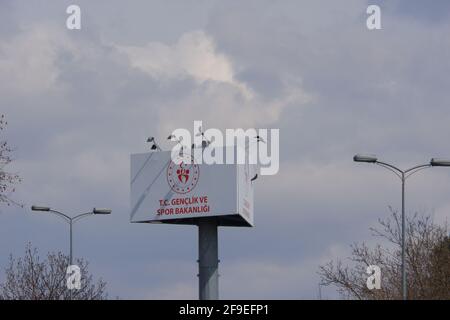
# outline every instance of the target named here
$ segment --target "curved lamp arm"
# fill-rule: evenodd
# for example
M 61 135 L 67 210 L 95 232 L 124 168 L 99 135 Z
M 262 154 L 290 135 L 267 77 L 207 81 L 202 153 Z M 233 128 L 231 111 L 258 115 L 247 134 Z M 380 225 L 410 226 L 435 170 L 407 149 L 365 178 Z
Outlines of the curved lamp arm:
M 72 218 L 67 215 L 63 213 L 56 210 L 51 209 L 46 212 L 48 212 L 53 213 L 62 218 L 67 222 L 70 223 Z
M 403 176 L 404 172 L 400 169 L 390 164 L 383 162 L 379 161 L 377 161 L 374 163 L 392 172 L 401 180 L 403 179 Z
M 405 171 L 405 175 L 406 173 L 405 179 L 409 178 L 412 175 L 418 172 L 428 168 L 430 168 L 433 166 L 430 164 L 426 164 L 422 165 L 419 165 L 411 168 Z
M 73 222 L 75 222 L 83 218 L 84 217 L 92 215 L 94 215 L 94 212 L 86 212 L 88 213 L 83 213 L 78 215 L 71 218 Z
M 107 215 L 111 213 L 111 209 L 99 208 L 95 208 L 91 211 L 86 213 L 83 213 L 73 217 L 71 217 L 59 211 L 51 209 L 50 207 L 37 206 L 33 205 L 31 208 L 32 211 L 50 212 L 53 213 L 62 218 L 67 222 L 70 223 L 74 222 L 84 217 L 89 215 L 100 214 L 107 214 Z

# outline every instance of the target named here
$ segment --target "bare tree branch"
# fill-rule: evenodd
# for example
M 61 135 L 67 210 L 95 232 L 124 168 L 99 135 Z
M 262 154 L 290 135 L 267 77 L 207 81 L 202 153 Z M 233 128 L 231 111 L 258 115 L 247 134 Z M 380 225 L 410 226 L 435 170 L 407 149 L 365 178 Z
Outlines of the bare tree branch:
M 6 166 L 12 162 L 13 160 L 10 155 L 13 151 L 6 141 L 0 140 L 0 204 L 3 203 L 9 206 L 12 205 L 21 205 L 15 201 L 10 197 L 13 192 L 15 192 L 15 185 L 21 181 L 18 174 L 5 171 Z M 4 115 L 0 115 L 0 133 L 4 130 L 7 124 Z
M 11 254 L 9 265 L 6 269 L 6 279 L 4 283 L 0 284 L 0 300 L 62 300 L 69 299 L 71 295 L 71 291 L 67 287 L 67 278 L 66 271 L 69 264 L 69 257 L 60 252 L 56 253 L 48 253 L 46 259 L 41 261 L 37 251 L 28 244 L 26 248 L 24 257 L 18 258 L 14 258 Z M 77 300 L 100 300 L 107 299 L 106 288 L 106 283 L 101 279 L 95 282 L 93 277 L 88 270 L 88 263 L 82 259 L 77 259 L 75 264 L 78 265 L 81 271 L 81 289 L 72 289 L 72 299 Z
M 333 261 L 319 267 L 319 273 L 322 285 L 335 286 L 342 296 L 355 299 L 401 299 L 401 216 L 389 206 L 391 217 L 384 220 L 379 218 L 379 228 L 371 228 L 372 235 L 388 241 L 384 247 L 379 244 L 370 249 L 366 244 L 352 244 L 351 249 L 350 265 L 343 265 L 341 260 Z M 434 224 L 430 216 L 416 214 L 406 220 L 406 227 L 405 231 L 406 237 L 405 245 L 408 294 L 408 299 L 450 299 L 450 240 L 447 234 L 447 226 L 442 227 Z M 366 269 L 370 265 L 376 265 L 380 267 L 382 274 L 381 289 L 369 290 L 366 285 L 367 276 Z

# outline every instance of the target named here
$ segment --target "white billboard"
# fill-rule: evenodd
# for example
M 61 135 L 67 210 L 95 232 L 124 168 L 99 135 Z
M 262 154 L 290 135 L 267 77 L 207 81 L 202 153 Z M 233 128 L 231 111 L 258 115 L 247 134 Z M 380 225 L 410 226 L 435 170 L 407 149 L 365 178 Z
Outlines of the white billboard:
M 178 164 L 172 161 L 170 151 L 156 151 L 154 152 L 131 155 L 131 222 L 190 224 L 196 224 L 198 218 L 211 217 L 216 217 L 218 224 L 222 226 L 253 226 L 253 188 L 251 179 L 256 175 L 255 165 L 243 164 L 198 164 L 186 161 Z M 231 148 L 224 148 L 225 152 Z

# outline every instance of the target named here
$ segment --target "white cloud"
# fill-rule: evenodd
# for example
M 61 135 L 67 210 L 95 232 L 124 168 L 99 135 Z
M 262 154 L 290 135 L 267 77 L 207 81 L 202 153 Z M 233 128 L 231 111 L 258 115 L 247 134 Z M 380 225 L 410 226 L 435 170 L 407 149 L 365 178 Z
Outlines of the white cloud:
M 175 101 L 171 101 L 160 110 L 161 129 L 164 134 L 170 132 L 176 128 L 186 128 L 192 130 L 194 120 L 202 120 L 205 128 L 238 128 L 263 127 L 274 126 L 284 109 L 291 105 L 301 107 L 310 99 L 300 87 L 286 87 L 283 92 L 283 96 L 268 100 L 256 94 L 250 99 L 246 99 L 241 96 L 236 88 L 225 84 L 211 83 L 207 83 L 196 88 L 183 98 Z
M 0 42 L 0 75 L 2 82 L 1 90 L 10 93 L 11 90 L 20 94 L 36 94 L 48 91 L 58 86 L 57 79 L 59 74 L 59 70 L 55 64 L 59 49 L 65 47 L 71 47 L 70 50 L 74 49 L 70 42 L 65 39 L 60 32 L 55 31 L 54 29 L 42 26 L 36 26 L 35 28 L 20 33 L 8 41 Z
M 197 84 L 189 94 L 175 101 L 168 99 L 165 105 L 161 106 L 160 111 L 161 135 L 180 127 L 191 128 L 194 120 L 204 120 L 205 126 L 223 128 L 250 127 L 273 124 L 279 117 L 283 109 L 292 104 L 303 105 L 312 98 L 302 88 L 301 78 L 284 79 L 282 96 L 266 99 L 252 89 L 245 83 L 236 79 L 237 70 L 230 58 L 217 51 L 213 38 L 202 31 L 191 31 L 182 35 L 174 45 L 168 45 L 158 42 L 151 42 L 144 46 L 124 46 L 116 45 L 119 51 L 126 53 L 130 61 L 131 66 L 137 68 L 164 83 L 186 78 L 193 79 Z
M 183 34 L 175 44 L 171 46 L 158 42 L 152 42 L 140 47 L 136 46 L 123 46 L 117 45 L 117 48 L 128 55 L 131 65 L 139 69 L 160 80 L 176 78 L 191 77 L 200 83 L 208 80 L 226 83 L 236 87 L 245 96 L 249 98 L 253 95 L 246 85 L 238 81 L 234 77 L 234 69 L 231 60 L 223 54 L 217 52 L 213 39 L 202 31 L 194 31 Z

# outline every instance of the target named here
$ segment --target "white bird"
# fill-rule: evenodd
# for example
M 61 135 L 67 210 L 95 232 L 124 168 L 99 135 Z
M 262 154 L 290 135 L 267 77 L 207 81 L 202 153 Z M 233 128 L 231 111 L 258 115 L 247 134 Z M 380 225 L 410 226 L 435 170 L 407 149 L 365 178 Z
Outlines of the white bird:
M 158 145 L 156 142 L 154 137 L 149 137 L 147 140 L 148 143 L 153 143 L 151 147 L 151 150 L 155 150 L 162 151 L 162 150 Z
M 257 140 L 257 142 L 261 142 L 266 143 L 266 142 L 263 138 L 258 135 L 255 137 Z
M 206 148 L 207 147 L 214 141 L 214 137 L 213 136 L 211 140 L 209 140 L 206 138 L 201 126 L 199 126 L 198 129 L 199 133 L 196 134 L 196 136 L 202 136 L 202 148 Z
M 204 132 L 202 131 L 202 127 L 200 126 L 199 125 L 198 130 L 199 132 L 195 135 L 198 136 L 202 136 L 203 137 L 204 136 Z
M 178 139 L 174 134 L 170 134 L 172 135 L 169 135 L 167 139 L 172 141 L 176 141 L 179 144 L 181 144 L 182 140 L 183 142 L 183 138 L 181 135 Z
M 211 142 L 210 142 L 207 140 L 203 140 L 202 143 L 202 147 L 203 149 L 209 146 Z

